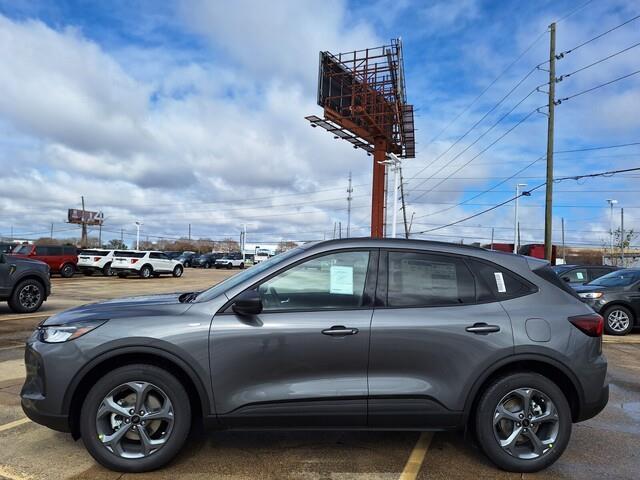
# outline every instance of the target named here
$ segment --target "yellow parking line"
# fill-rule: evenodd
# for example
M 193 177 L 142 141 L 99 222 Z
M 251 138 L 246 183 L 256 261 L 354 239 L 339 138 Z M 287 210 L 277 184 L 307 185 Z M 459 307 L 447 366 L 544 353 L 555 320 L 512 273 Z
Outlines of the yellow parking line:
M 422 432 L 410 455 L 398 480 L 415 480 L 421 468 L 428 449 L 433 436 L 433 432 Z
M 24 424 L 31 422 L 31 420 L 30 419 L 25 417 L 19 420 L 14 421 L 3 425 L 0 425 L 0 432 L 6 431 Z
M 8 318 L 0 318 L 0 322 L 5 321 L 13 321 L 27 319 L 40 318 L 44 318 L 53 315 L 53 313 L 47 313 L 47 314 L 25 315 L 12 315 Z

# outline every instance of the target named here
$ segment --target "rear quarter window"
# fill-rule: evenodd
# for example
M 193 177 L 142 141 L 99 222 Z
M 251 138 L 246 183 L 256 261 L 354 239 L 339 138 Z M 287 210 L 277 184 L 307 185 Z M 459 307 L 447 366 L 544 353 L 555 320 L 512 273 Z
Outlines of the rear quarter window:
M 536 292 L 536 287 L 516 274 L 506 269 L 495 264 L 474 260 L 470 260 L 469 262 L 478 282 L 483 286 L 479 288 L 479 292 L 486 292 L 477 300 L 482 301 L 489 301 L 489 295 L 497 300 L 504 300 L 530 294 Z M 557 278 L 553 272 L 551 273 Z

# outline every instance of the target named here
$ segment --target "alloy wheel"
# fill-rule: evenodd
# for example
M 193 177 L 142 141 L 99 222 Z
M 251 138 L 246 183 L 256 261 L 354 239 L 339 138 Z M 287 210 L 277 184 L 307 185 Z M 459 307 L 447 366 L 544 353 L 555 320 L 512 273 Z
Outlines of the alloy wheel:
M 619 332 L 623 332 L 629 327 L 630 319 L 626 312 L 619 310 L 612 310 L 607 317 L 607 322 L 610 328 L 614 331 Z
M 26 309 L 31 309 L 36 307 L 40 301 L 41 297 L 41 293 L 39 288 L 35 285 L 31 284 L 27 284 L 21 289 L 19 293 L 19 301 L 21 306 Z
M 557 440 L 559 429 L 559 417 L 557 408 L 545 393 L 532 388 L 526 387 L 513 390 L 502 398 L 495 409 L 493 417 L 493 427 L 495 439 L 503 450 L 512 456 L 521 459 L 536 459 L 548 453 L 553 447 Z
M 172 433 L 174 422 L 174 412 L 172 403 L 166 393 L 156 386 L 150 383 L 142 381 L 133 381 L 121 385 L 112 390 L 102 401 L 96 413 L 96 427 L 99 439 L 110 452 L 122 458 L 139 458 L 148 457 L 162 448 L 167 442 Z

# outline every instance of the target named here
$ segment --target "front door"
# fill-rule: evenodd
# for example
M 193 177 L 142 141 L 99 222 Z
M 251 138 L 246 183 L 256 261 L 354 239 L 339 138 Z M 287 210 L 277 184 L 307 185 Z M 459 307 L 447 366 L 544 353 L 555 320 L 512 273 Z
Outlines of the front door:
M 384 428 L 445 428 L 459 426 L 466 399 L 465 393 L 475 381 L 479 370 L 513 351 L 513 343 L 510 319 L 498 302 L 490 301 L 489 292 L 478 289 L 471 268 L 463 258 L 458 256 L 416 251 L 391 250 L 382 252 L 378 296 L 380 307 L 376 307 L 372 323 L 369 374 L 369 426 Z
M 253 316 L 239 316 L 228 307 L 213 318 L 211 336 L 211 374 L 217 412 L 221 421 L 229 426 L 296 426 L 300 427 L 365 426 L 367 402 L 367 361 L 377 258 L 377 250 L 346 250 L 316 256 L 302 261 L 251 287 L 256 288 L 263 302 L 263 313 Z

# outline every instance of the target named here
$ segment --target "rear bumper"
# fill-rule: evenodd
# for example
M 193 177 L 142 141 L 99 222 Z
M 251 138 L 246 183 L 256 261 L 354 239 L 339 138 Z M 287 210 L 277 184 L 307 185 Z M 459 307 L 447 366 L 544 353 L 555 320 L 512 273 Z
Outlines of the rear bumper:
M 590 403 L 584 403 L 580 409 L 579 418 L 575 421 L 580 422 L 594 417 L 598 414 L 604 409 L 608 402 L 609 396 L 609 385 L 605 384 L 602 388 L 599 398 L 594 401 Z
M 117 267 L 112 266 L 111 268 L 113 272 L 117 274 L 121 273 L 136 274 L 136 275 L 140 273 L 139 270 L 129 268 L 125 267 L 124 268 L 115 266 Z

